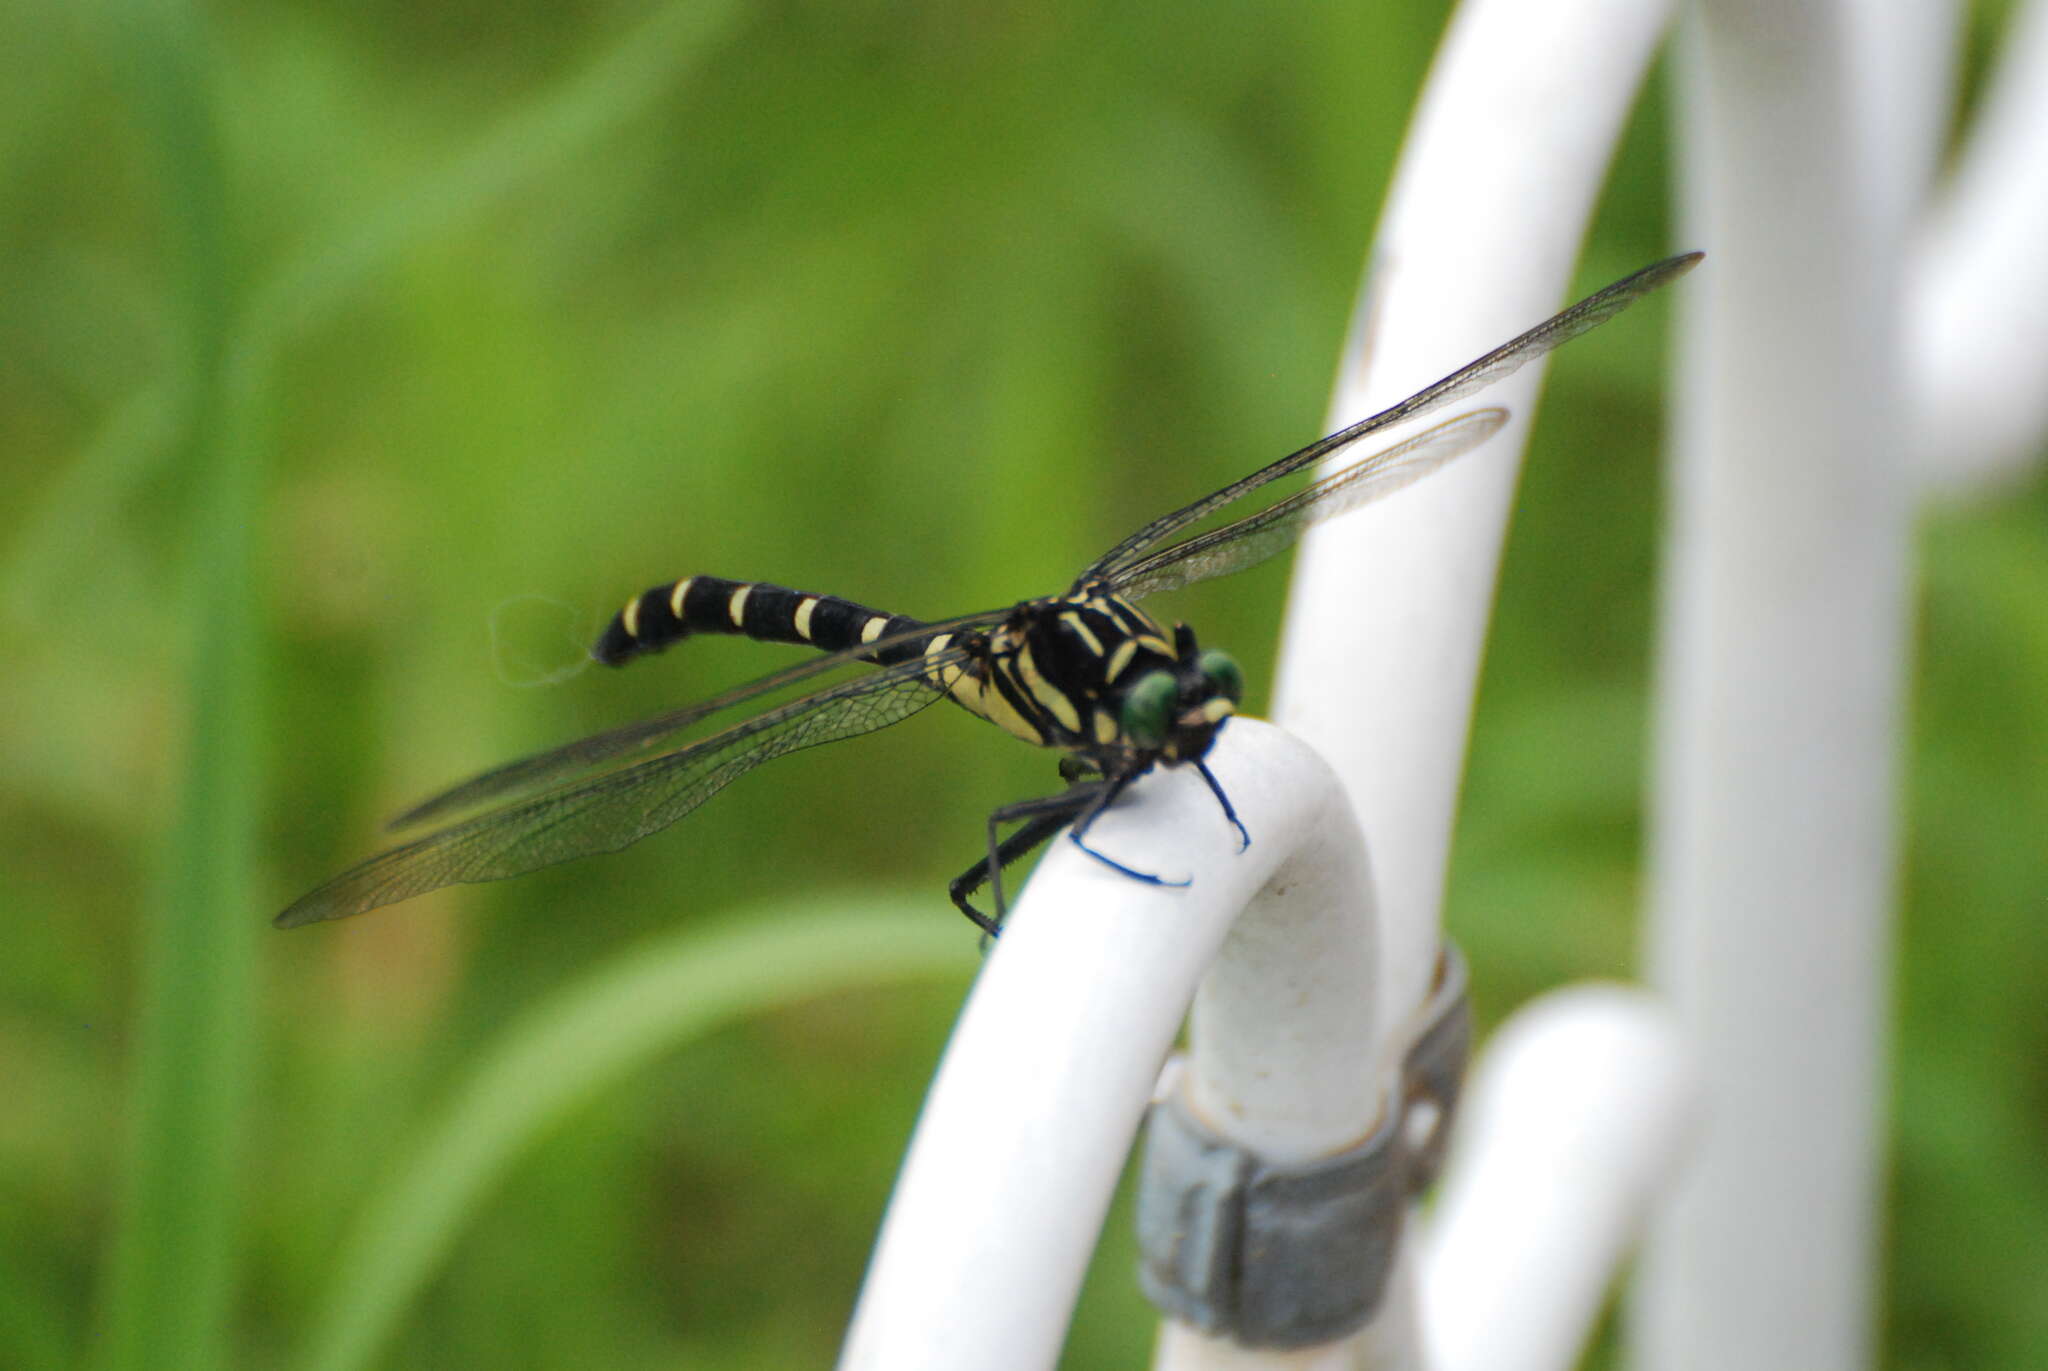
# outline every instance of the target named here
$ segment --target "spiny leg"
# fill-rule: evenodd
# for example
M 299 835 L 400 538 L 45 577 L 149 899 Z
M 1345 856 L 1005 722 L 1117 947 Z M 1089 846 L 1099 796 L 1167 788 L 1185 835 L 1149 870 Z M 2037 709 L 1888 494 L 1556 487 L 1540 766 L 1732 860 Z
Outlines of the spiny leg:
M 985 951 L 987 940 L 999 936 L 1001 924 L 1008 912 L 1000 878 L 1000 868 L 1019 859 L 1043 843 L 1071 818 L 1065 811 L 1034 818 L 953 882 L 949 889 L 954 903 L 984 932 L 983 945 Z M 992 919 L 975 909 L 967 897 L 986 881 L 992 881 L 996 913 Z
M 988 854 L 953 881 L 948 889 L 955 906 L 988 935 L 996 936 L 1008 909 L 1001 882 L 1001 869 L 1036 849 L 1067 823 L 1094 804 L 1105 782 L 1078 783 L 1065 792 L 1018 802 L 993 811 L 987 820 Z M 986 881 L 991 887 L 995 910 L 993 919 L 977 910 L 966 898 Z M 1005 840 L 1000 837 L 1000 825 L 1021 820 L 1025 825 Z

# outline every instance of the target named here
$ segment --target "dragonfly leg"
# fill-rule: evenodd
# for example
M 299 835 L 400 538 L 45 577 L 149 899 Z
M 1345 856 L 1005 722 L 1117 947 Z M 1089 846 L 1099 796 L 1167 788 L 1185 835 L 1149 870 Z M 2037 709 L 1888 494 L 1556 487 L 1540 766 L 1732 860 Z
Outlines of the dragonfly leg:
M 1130 867 L 1089 846 L 1084 840 L 1088 830 L 1100 815 L 1142 771 L 1131 771 L 1105 782 L 1100 794 L 1074 825 L 1070 837 L 1074 844 L 1094 859 L 1131 878 L 1148 884 L 1179 887 L 1191 884 L 1191 879 L 1171 880 Z
M 953 881 L 948 890 L 956 906 L 988 936 L 996 936 L 1008 909 L 1001 882 L 1001 870 L 1036 849 L 1077 815 L 1093 807 L 1105 782 L 1079 784 L 1057 794 L 1025 800 L 994 810 L 987 821 L 988 854 Z M 990 884 L 995 912 L 993 918 L 976 909 L 967 898 L 984 883 Z M 1021 820 L 1025 825 L 1006 839 L 1000 837 L 1000 825 Z
M 1203 761 L 1195 760 L 1195 767 L 1219 803 L 1226 817 L 1237 829 L 1240 839 L 1240 852 L 1249 848 L 1251 841 L 1248 832 L 1235 811 L 1227 795 Z

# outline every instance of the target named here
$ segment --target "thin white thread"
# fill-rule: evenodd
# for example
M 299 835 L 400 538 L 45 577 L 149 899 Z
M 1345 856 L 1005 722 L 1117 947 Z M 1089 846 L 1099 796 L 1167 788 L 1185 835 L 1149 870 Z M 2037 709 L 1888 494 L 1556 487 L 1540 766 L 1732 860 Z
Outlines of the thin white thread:
M 492 609 L 489 622 L 493 665 L 501 682 L 514 688 L 527 689 L 557 686 L 581 674 L 591 666 L 588 644 L 595 639 L 595 631 L 579 628 L 578 620 L 587 622 L 589 617 L 565 602 L 532 593 L 507 597 Z M 539 633 L 515 635 L 520 641 L 516 648 L 505 621 L 514 608 L 527 603 L 559 612 L 559 626 Z M 546 649 L 553 634 L 567 647 L 562 665 L 550 666 L 542 664 L 554 654 Z M 539 649 L 540 660 L 529 659 L 528 652 Z

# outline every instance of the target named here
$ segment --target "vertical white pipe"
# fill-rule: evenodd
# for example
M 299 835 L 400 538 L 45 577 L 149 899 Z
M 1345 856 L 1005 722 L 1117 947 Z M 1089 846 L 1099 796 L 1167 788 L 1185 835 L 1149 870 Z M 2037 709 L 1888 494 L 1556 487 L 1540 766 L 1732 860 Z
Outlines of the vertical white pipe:
M 1332 429 L 1393 403 L 1543 319 L 1560 305 L 1611 153 L 1668 17 L 1669 5 L 1647 0 L 1530 4 L 1523 0 L 1468 0 L 1453 19 L 1415 116 L 1378 236 L 1331 413 Z M 1371 843 L 1382 908 L 1387 912 L 1385 1014 L 1398 1023 L 1421 1003 L 1436 961 L 1444 876 L 1478 672 L 1507 519 L 1544 366 L 1536 363 L 1474 399 L 1513 410 L 1510 427 L 1480 450 L 1408 490 L 1310 533 L 1296 562 L 1274 715 L 1325 755 L 1342 777 Z
M 1671 10 L 1655 0 L 1468 0 L 1453 19 L 1419 106 L 1375 245 L 1328 422 L 1332 430 L 1392 403 L 1537 322 L 1560 305 L 1607 165 Z M 1517 418 L 1486 448 L 1400 495 L 1310 534 L 1296 562 L 1274 713 L 1320 749 L 1336 769 L 1369 836 L 1384 923 L 1380 1012 L 1393 1051 L 1426 993 L 1440 947 L 1442 890 L 1472 705 L 1506 523 L 1543 366 L 1534 364 L 1475 401 L 1508 406 Z M 1380 1319 L 1354 1343 L 1350 1366 L 1375 1369 L 1411 1365 L 1420 1329 L 1415 1265 L 1404 1253 Z M 1222 1367 L 1255 1364 L 1212 1346 L 1210 1360 L 1172 1363 Z M 1178 1351 L 1172 1329 L 1161 1351 Z
M 1683 119 L 1685 237 L 1709 250 L 1712 266 L 1680 300 L 1686 325 L 1675 413 L 1654 796 L 1649 967 L 1698 1050 L 1708 1125 L 1645 1255 L 1634 1328 L 1637 1361 L 1651 1371 L 1849 1371 L 1869 1363 L 1884 1004 L 1894 867 L 1894 757 L 1900 721 L 1907 524 L 1893 330 L 1902 204 L 1852 70 L 1858 7 L 1846 1 L 1703 0 L 1687 28 Z

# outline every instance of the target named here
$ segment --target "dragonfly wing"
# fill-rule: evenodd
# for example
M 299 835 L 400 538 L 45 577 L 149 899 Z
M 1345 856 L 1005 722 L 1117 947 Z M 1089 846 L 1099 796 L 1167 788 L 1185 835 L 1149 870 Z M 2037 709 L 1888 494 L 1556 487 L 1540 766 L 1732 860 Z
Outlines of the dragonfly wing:
M 1114 582 L 1120 592 L 1131 600 L 1242 570 L 1271 558 L 1293 544 L 1307 527 L 1389 495 L 1431 473 L 1496 434 L 1510 416 L 1505 409 L 1487 408 L 1453 417 L 1412 438 L 1374 454 L 1253 515 L 1191 538 L 1142 560 Z
M 927 684 L 926 668 L 952 665 L 965 654 L 954 648 L 924 661 L 905 663 L 792 701 L 676 750 L 589 777 L 576 778 L 380 853 L 305 895 L 275 918 L 278 927 L 291 927 L 356 914 L 452 884 L 504 879 L 579 857 L 617 851 L 682 819 L 735 779 L 767 761 L 801 749 L 871 732 L 901 721 L 943 697 Z
M 866 661 L 879 653 L 941 633 L 964 633 L 991 626 L 1009 612 L 1006 608 L 930 623 L 847 650 L 802 662 L 686 707 L 600 733 L 499 766 L 426 799 L 390 821 L 389 829 L 403 829 L 446 818 L 489 802 L 537 792 L 599 769 L 633 753 L 654 751 L 709 716 Z
M 1692 269 L 1704 254 L 1688 253 L 1651 265 L 1597 292 L 1397 404 L 1304 447 L 1198 501 L 1151 522 L 1113 548 L 1082 574 L 1081 581 L 1100 576 L 1121 583 L 1151 547 L 1264 485 L 1311 466 L 1353 442 L 1397 424 L 1418 419 L 1498 381 L 1569 340 L 1605 322 L 1642 297 Z

